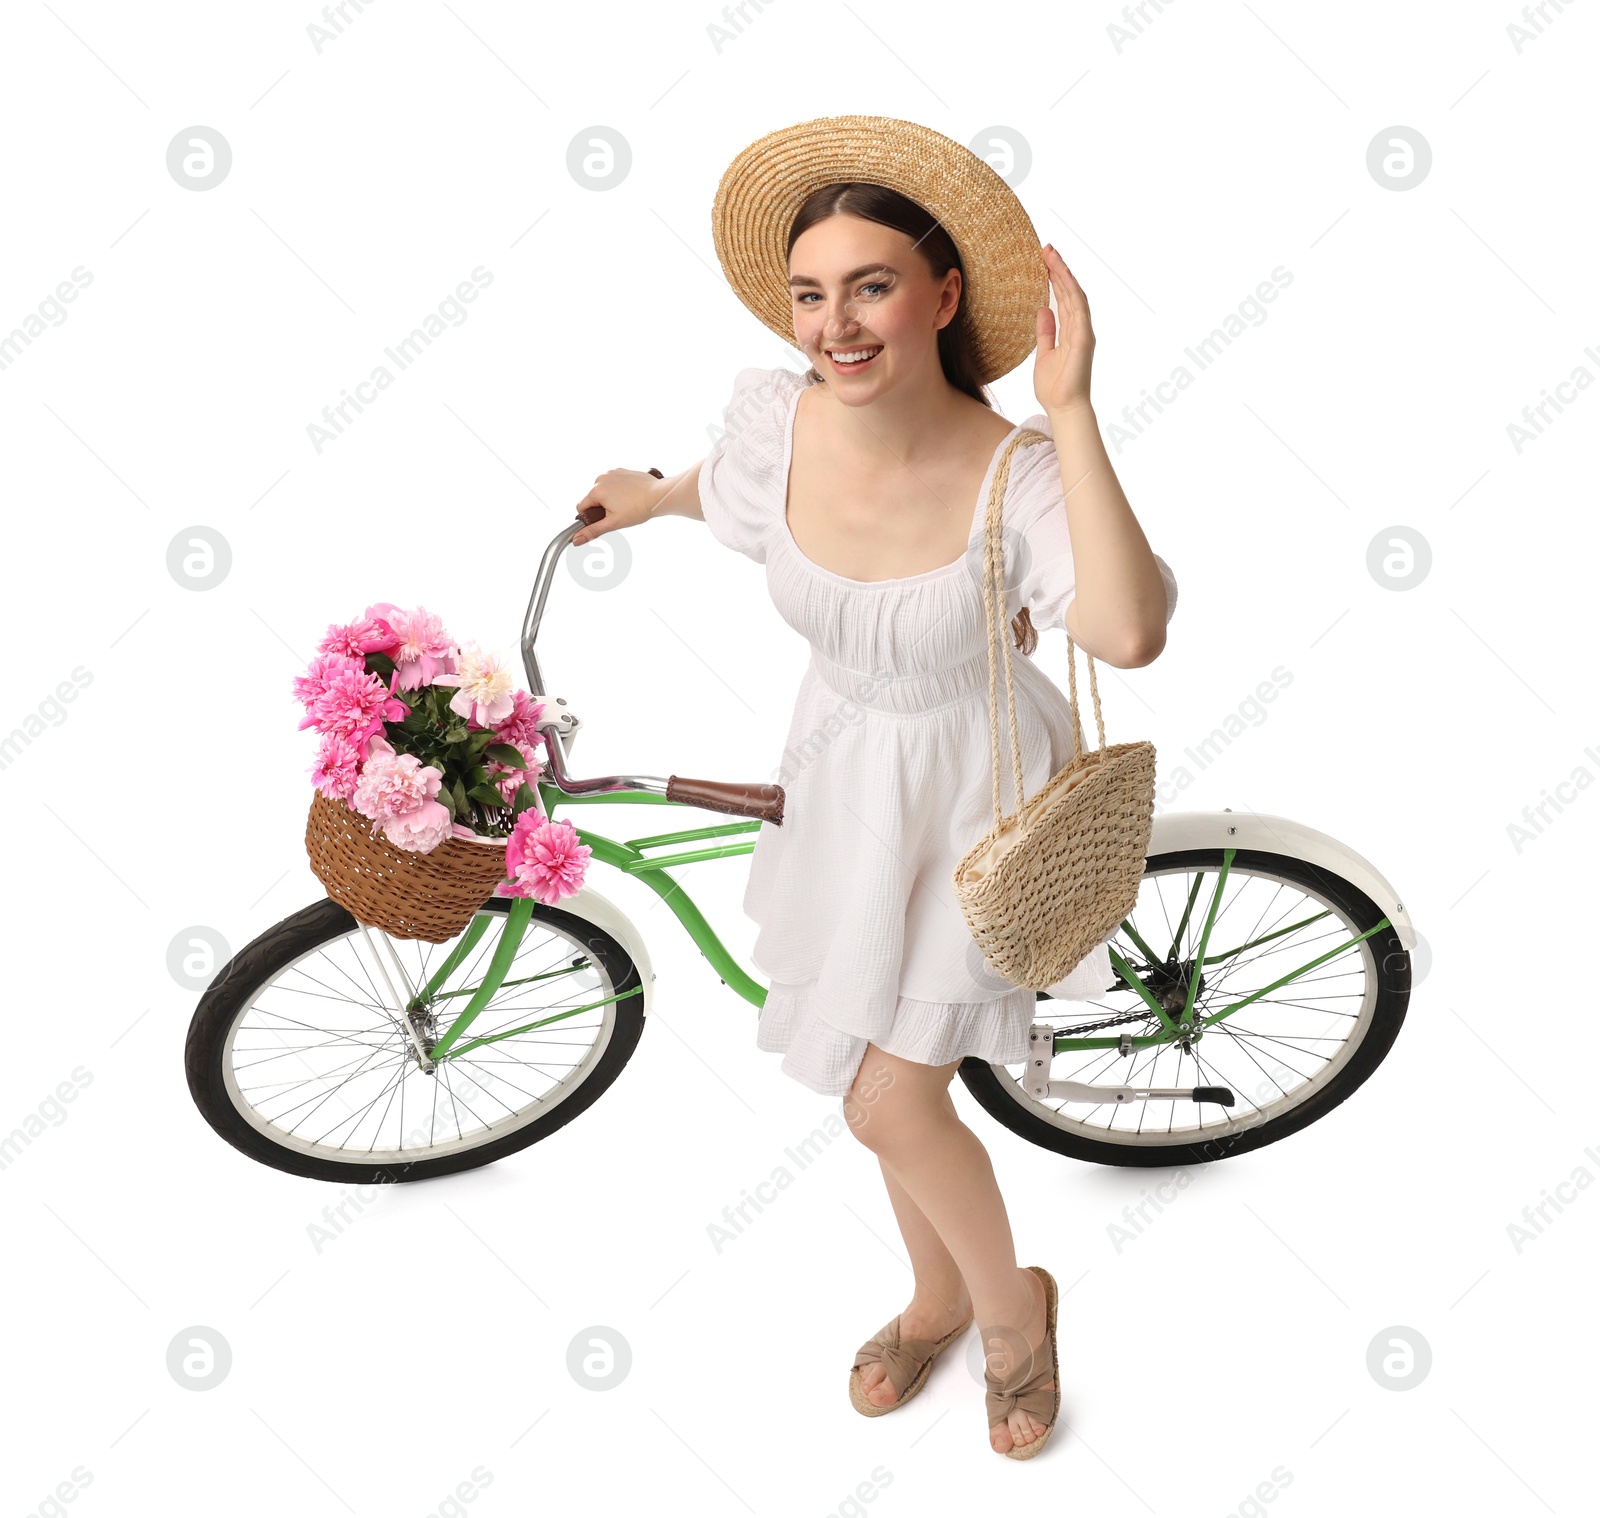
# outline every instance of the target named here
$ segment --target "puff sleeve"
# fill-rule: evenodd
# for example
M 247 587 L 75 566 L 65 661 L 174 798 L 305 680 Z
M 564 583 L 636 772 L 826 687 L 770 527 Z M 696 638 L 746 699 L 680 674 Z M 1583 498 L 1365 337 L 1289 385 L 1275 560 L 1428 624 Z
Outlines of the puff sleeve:
M 786 497 L 787 420 L 794 393 L 806 383 L 803 375 L 786 369 L 745 368 L 738 373 L 724 416 L 724 429 L 701 464 L 697 485 L 705 523 L 716 540 L 760 563 L 765 562 L 770 536 L 782 523 Z
M 1008 487 L 1004 519 L 1017 535 L 1006 545 L 1007 579 L 1016 602 L 1012 612 L 1026 605 L 1038 630 L 1065 630 L 1065 613 L 1075 594 L 1075 573 L 1059 466 L 1053 443 L 1036 443 L 1018 450 Z M 1166 589 L 1166 620 L 1170 623 L 1177 604 L 1177 581 L 1168 563 L 1158 554 L 1154 555 Z M 1048 422 L 1037 416 L 1027 424 L 1048 433 Z

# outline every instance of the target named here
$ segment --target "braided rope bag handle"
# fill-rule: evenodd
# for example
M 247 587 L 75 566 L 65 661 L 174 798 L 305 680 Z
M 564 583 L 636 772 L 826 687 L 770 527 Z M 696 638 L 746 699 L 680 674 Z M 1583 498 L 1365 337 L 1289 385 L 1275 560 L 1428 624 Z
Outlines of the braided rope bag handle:
M 1153 820 L 1155 750 L 1147 741 L 1107 746 L 1093 656 L 1086 651 L 1099 747 L 1086 752 L 1077 715 L 1076 646 L 1069 633 L 1069 685 L 1073 716 L 1073 757 L 1031 797 L 1025 796 L 1006 605 L 1002 526 L 1004 497 L 1016 448 L 1051 439 L 1035 429 L 1023 429 L 1008 446 L 995 472 L 986 511 L 983 592 L 987 638 L 994 827 L 955 865 L 951 883 L 974 937 L 989 964 L 1012 984 L 1042 991 L 1059 981 L 1095 947 L 1109 939 L 1135 904 Z M 1007 720 L 1016 806 L 1009 814 L 1002 811 L 997 637 L 1004 661 Z

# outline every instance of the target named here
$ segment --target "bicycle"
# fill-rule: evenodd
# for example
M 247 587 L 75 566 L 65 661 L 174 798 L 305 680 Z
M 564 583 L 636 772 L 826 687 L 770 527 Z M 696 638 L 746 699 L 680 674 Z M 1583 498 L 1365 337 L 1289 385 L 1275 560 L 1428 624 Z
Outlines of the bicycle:
M 187 1083 L 200 1112 L 221 1137 L 255 1160 L 298 1176 L 354 1184 L 414 1181 L 477 1167 L 531 1146 L 579 1116 L 615 1081 L 642 1038 L 656 979 L 642 934 L 617 906 L 588 884 L 558 905 L 491 897 L 450 944 L 391 939 L 324 898 L 268 929 L 222 966 L 196 1006 L 184 1049 Z M 1229 1157 L 1281 1140 L 1324 1116 L 1366 1082 L 1393 1044 L 1407 1009 L 1416 933 L 1393 889 L 1372 864 L 1334 838 L 1284 817 L 1225 811 L 1157 814 L 1137 906 L 1107 947 L 1118 978 L 1095 1004 L 1057 1002 L 1039 991 L 1027 1064 L 1015 1069 L 967 1057 L 958 1072 L 980 1106 L 1015 1134 L 1063 1156 L 1119 1166 L 1176 1166 Z M 567 753 L 582 720 L 560 697 L 546 701 L 541 806 L 626 803 L 697 807 L 746 819 L 621 840 L 579 828 L 591 856 L 654 889 L 732 992 L 760 1008 L 767 990 L 734 959 L 670 869 L 751 853 L 755 840 L 726 841 L 783 819 L 780 786 L 641 775 L 572 776 Z M 556 564 L 583 517 L 547 545 L 525 616 L 520 646 L 531 692 L 546 691 L 534 648 Z M 1096 1082 L 1126 1060 L 1120 1081 Z

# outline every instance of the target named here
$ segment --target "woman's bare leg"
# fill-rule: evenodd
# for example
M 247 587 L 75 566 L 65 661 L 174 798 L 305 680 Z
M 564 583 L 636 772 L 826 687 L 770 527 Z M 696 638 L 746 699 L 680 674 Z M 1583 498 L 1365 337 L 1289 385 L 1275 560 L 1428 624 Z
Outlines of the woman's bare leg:
M 880 1167 L 913 1268 L 914 1286 L 910 1302 L 900 1313 L 901 1338 L 939 1340 L 973 1312 L 973 1302 L 958 1267 L 937 1233 L 881 1158 Z M 871 1361 L 861 1368 L 861 1385 L 867 1400 L 886 1407 L 898 1398 L 894 1388 L 887 1380 L 882 1362 Z
M 887 1178 L 891 1176 L 912 1206 L 907 1242 L 920 1280 L 924 1268 L 936 1282 L 944 1268 L 920 1228 L 931 1228 L 969 1290 L 991 1373 L 1004 1376 L 1017 1356 L 1043 1341 L 1046 1321 L 1044 1287 L 1037 1277 L 1017 1264 L 1011 1228 L 987 1152 L 974 1132 L 959 1119 L 947 1087 L 960 1061 L 935 1068 L 900 1059 L 870 1044 L 845 1101 L 846 1117 L 855 1136 L 877 1155 Z M 990 1430 L 991 1444 L 1000 1452 L 1038 1437 L 1046 1426 L 1019 1410 Z

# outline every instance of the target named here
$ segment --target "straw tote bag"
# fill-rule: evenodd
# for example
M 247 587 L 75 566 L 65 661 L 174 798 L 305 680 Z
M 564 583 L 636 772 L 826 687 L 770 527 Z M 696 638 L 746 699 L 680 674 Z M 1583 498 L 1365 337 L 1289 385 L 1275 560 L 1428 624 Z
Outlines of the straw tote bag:
M 1069 685 L 1074 717 L 1073 758 L 1031 797 L 1022 798 L 1022 767 L 1013 689 L 1011 638 L 1007 635 L 1001 534 L 1002 502 L 1016 447 L 1049 440 L 1044 433 L 1025 428 L 1006 450 L 996 471 L 987 506 L 983 589 L 988 633 L 989 691 L 995 825 L 956 865 L 951 882 L 974 938 L 990 966 L 1013 984 L 1038 991 L 1057 983 L 1093 949 L 1110 938 L 1136 903 L 1153 821 L 1155 749 L 1147 740 L 1106 746 L 1093 657 L 1086 654 L 1100 747 L 1085 752 L 1077 719 L 1076 648 L 1069 634 Z M 1016 809 L 1002 816 L 996 634 L 1004 655 L 1006 697 Z

